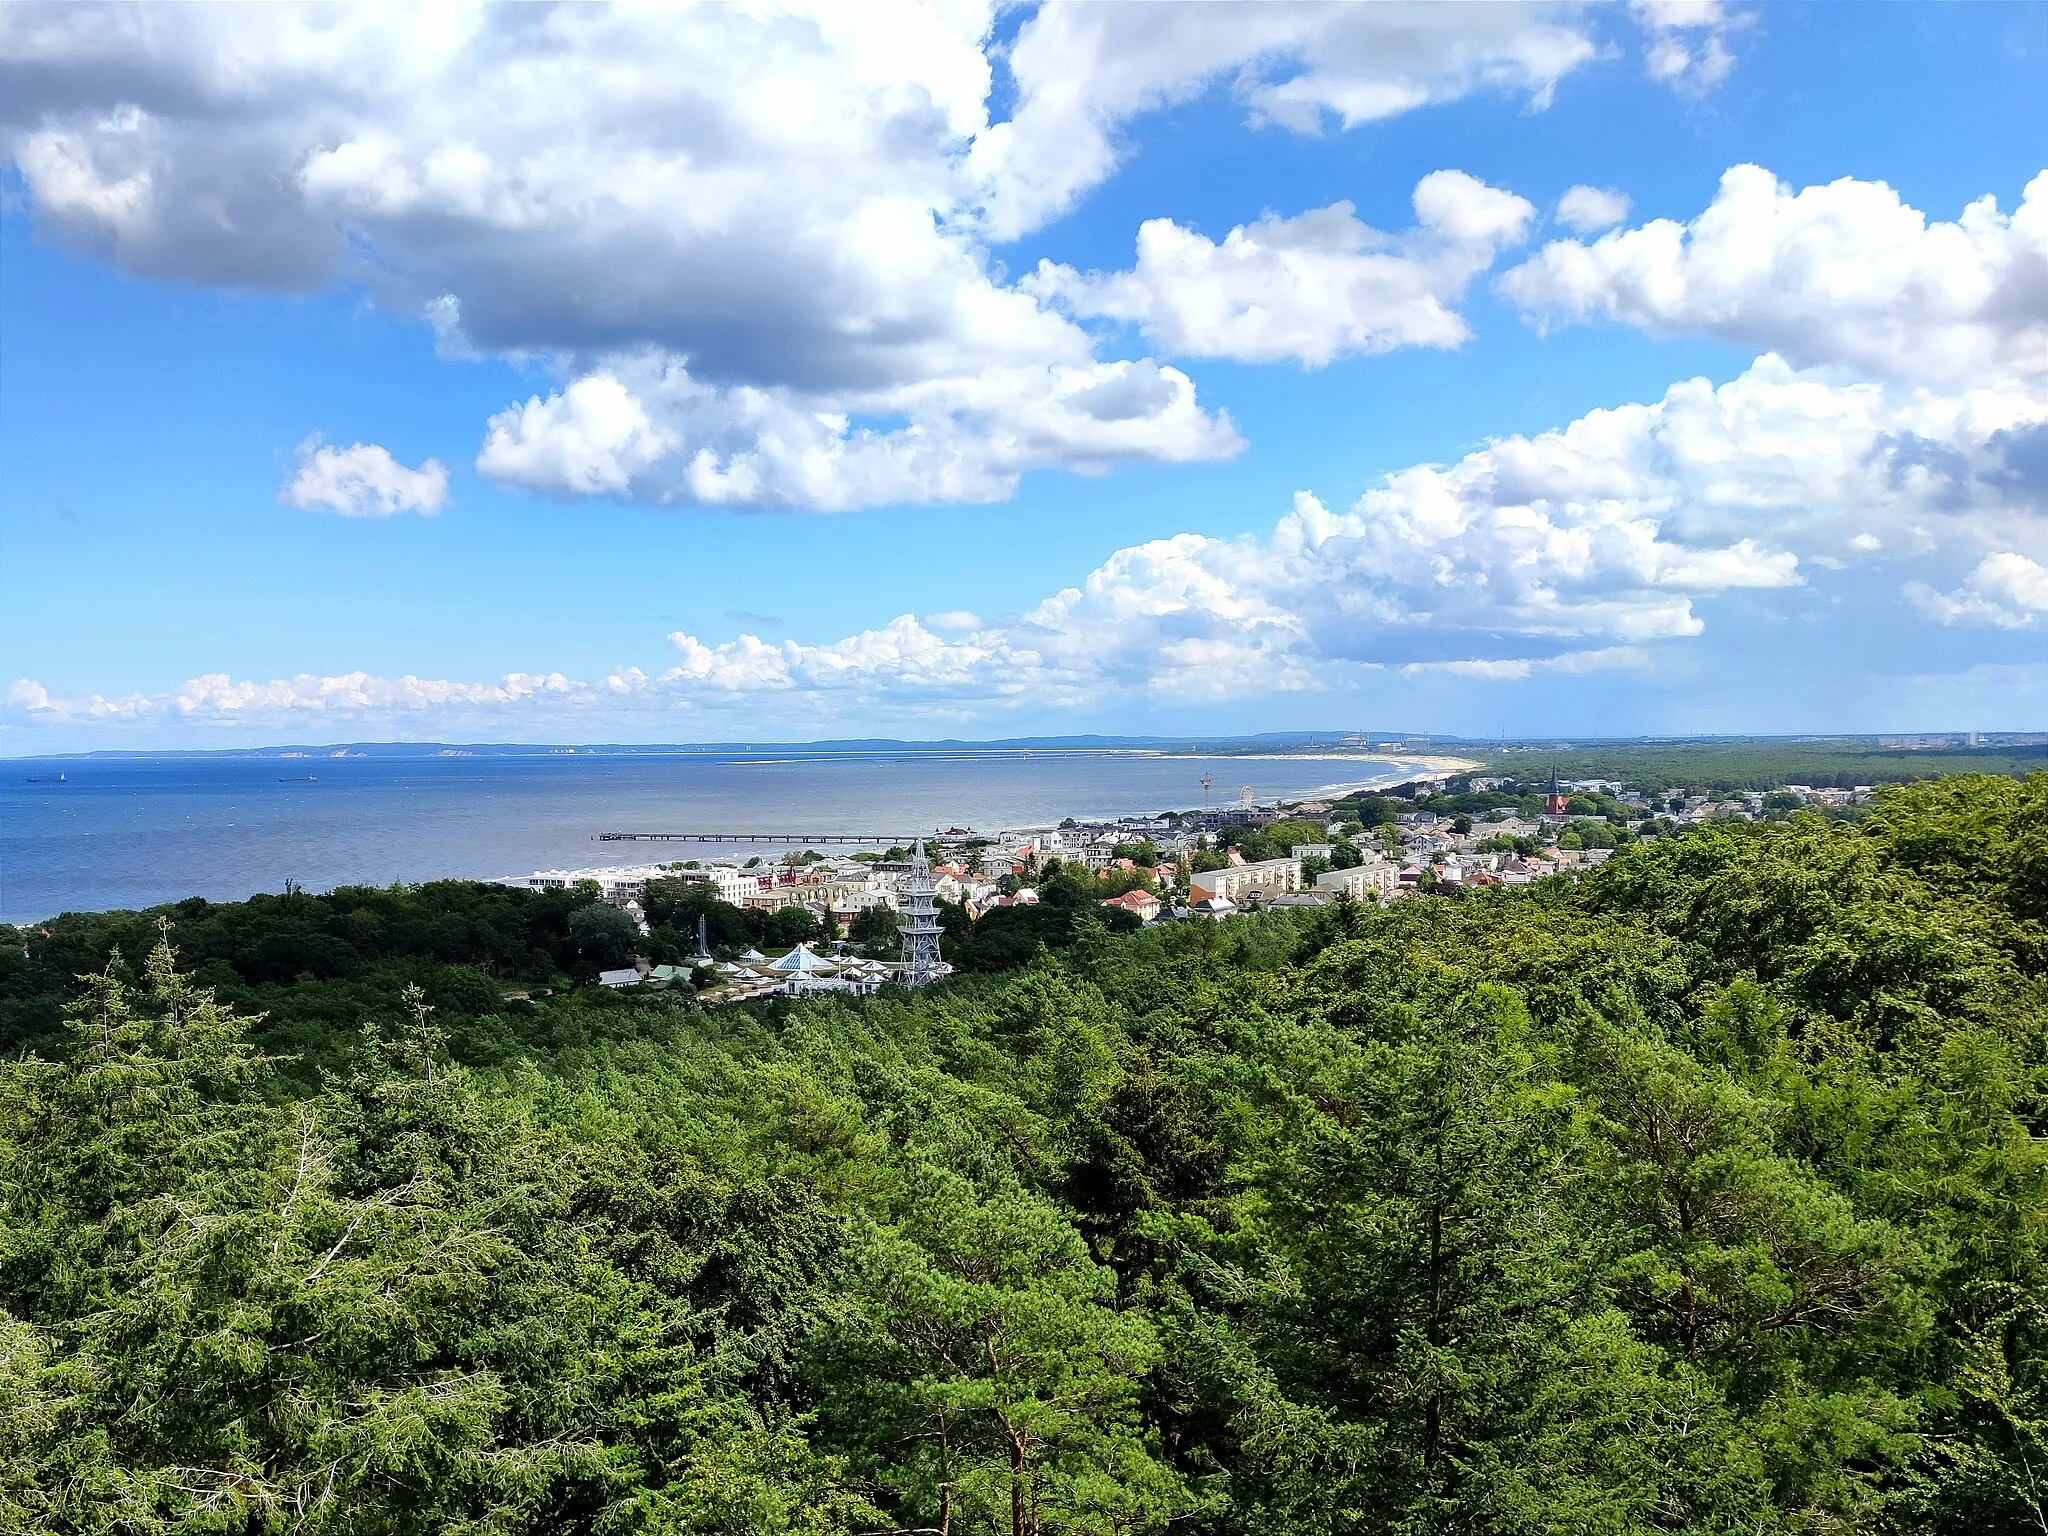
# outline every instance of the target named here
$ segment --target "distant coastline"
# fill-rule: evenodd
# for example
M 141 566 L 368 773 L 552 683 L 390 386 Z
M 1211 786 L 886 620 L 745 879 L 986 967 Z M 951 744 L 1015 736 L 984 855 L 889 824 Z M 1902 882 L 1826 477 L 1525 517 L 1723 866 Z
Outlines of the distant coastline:
M 832 757 L 1046 755 L 1144 757 L 1230 756 L 1265 757 L 1312 755 L 1382 757 L 1397 754 L 1408 738 L 1388 731 L 1388 746 L 1369 748 L 1342 733 L 1318 732 L 1225 737 L 1083 736 L 1016 737 L 986 740 L 869 738 L 778 741 L 679 743 L 357 742 L 317 744 L 290 743 L 214 748 L 126 748 L 0 756 L 0 762 L 67 760 L 397 759 L 420 760 L 466 757 L 663 757 L 667 756 L 756 758 L 771 755 L 811 760 Z
M 1420 775 L 1481 771 L 1485 764 L 1475 760 L 1450 756 L 1411 754 L 1396 750 L 1375 748 L 1369 753 L 1362 748 L 1354 752 L 1304 750 L 1296 752 L 1254 752 L 1227 754 L 1245 761 L 1279 760 L 1296 761 L 1387 761 L 1406 767 L 1413 766 Z M 1168 759 L 1212 757 L 1220 754 L 1208 752 L 1162 752 L 1153 755 Z
M 30 765 L 55 761 L 418 760 L 477 758 L 704 758 L 760 761 L 770 757 L 801 761 L 1038 755 L 1083 758 L 1397 759 L 1458 764 L 1456 771 L 1468 771 L 1507 752 L 1588 753 L 1755 748 L 1878 752 L 1943 749 L 1983 752 L 2048 743 L 2045 731 L 1746 734 L 1674 736 L 1531 735 L 1481 739 L 1389 730 L 1370 734 L 1381 739 L 1367 746 L 1364 731 L 1271 732 L 1237 736 L 1053 735 L 972 740 L 958 739 L 840 738 L 795 742 L 569 743 L 413 741 L 289 743 L 209 748 L 106 748 L 81 751 L 0 753 L 0 763 Z
M 1269 742 L 1262 754 L 1208 757 L 1152 750 L 706 751 L 696 753 L 372 755 L 279 762 L 277 754 L 73 758 L 63 785 L 25 782 L 58 771 L 58 765 L 11 765 L 0 786 L 0 919 L 27 922 L 68 910 L 138 909 L 191 896 L 232 901 L 291 882 L 303 890 L 493 876 L 509 869 L 583 867 L 599 856 L 598 835 L 611 830 L 739 832 L 768 826 L 801 840 L 840 831 L 914 831 L 954 825 L 990 830 L 1201 807 L 1210 775 L 1218 804 L 1235 804 L 1248 783 L 1262 806 L 1330 797 L 1337 779 L 1391 786 L 1424 770 L 1386 755 L 1275 752 Z

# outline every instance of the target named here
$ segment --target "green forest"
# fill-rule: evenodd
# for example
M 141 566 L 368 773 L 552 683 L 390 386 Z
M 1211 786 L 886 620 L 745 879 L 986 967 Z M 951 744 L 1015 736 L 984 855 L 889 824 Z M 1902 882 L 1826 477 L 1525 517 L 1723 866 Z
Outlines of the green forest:
M 2048 777 L 1961 776 L 1883 790 L 1867 818 L 1717 825 L 1631 844 L 1577 881 L 1112 931 L 1083 908 L 933 989 L 723 1009 L 582 985 L 603 925 L 576 921 L 589 897 L 453 883 L 62 917 L 0 938 L 0 1530 L 46 1532 L 881 1533 L 964 1536 L 1286 1533 L 1968 1533 L 2048 1529 Z
M 1649 792 L 1675 788 L 1687 793 L 1723 794 L 1772 790 L 1789 783 L 1838 788 L 1919 781 L 1949 775 L 2024 775 L 2048 768 L 2048 744 L 1929 748 L 1888 748 L 1866 741 L 1822 739 L 1807 741 L 1766 740 L 1742 742 L 1622 743 L 1505 749 L 1475 745 L 1456 748 L 1462 755 L 1484 759 L 1488 772 L 1503 772 L 1540 780 L 1553 766 L 1562 779 L 1607 778 L 1622 781 Z

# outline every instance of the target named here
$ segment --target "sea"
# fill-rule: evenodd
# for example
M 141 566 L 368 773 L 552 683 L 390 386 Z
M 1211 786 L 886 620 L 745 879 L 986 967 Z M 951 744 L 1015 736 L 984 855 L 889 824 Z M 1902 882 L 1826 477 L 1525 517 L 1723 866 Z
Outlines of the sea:
M 194 896 L 235 901 L 259 892 L 451 878 L 494 878 L 536 871 L 775 851 L 773 847 L 598 841 L 604 831 L 786 832 L 793 847 L 837 833 L 916 834 L 960 826 L 981 831 L 1200 807 L 1207 773 L 1216 803 L 1235 802 L 1246 786 L 1262 801 L 1399 781 L 1415 767 L 1357 756 L 1185 756 L 1045 750 L 944 752 L 575 754 L 417 757 L 89 757 L 0 760 L 0 921 L 19 924 L 71 911 L 141 908 Z

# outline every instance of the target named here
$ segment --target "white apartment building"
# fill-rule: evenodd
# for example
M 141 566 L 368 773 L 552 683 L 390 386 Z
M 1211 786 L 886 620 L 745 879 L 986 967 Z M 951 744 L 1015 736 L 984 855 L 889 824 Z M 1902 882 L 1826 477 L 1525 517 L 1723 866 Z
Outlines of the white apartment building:
M 758 893 L 762 888 L 762 876 L 759 870 L 744 870 L 732 864 L 713 864 L 697 870 L 675 871 L 678 878 L 708 881 L 713 887 L 718 899 L 732 905 L 741 905 L 746 896 Z
M 1196 873 L 1190 879 L 1190 901 L 1221 899 L 1242 907 L 1301 889 L 1301 865 L 1299 859 L 1287 858 L 1253 862 L 1227 868 Z
M 564 890 L 586 881 L 597 884 L 604 900 L 615 905 L 622 905 L 639 897 L 650 879 L 664 878 L 672 873 L 659 865 L 640 865 L 539 871 L 524 877 L 510 877 L 498 883 L 538 890 Z
M 1314 889 L 1334 896 L 1341 893 L 1359 901 L 1382 901 L 1399 887 L 1399 868 L 1387 860 L 1369 860 L 1361 865 L 1346 869 L 1327 871 L 1316 878 Z

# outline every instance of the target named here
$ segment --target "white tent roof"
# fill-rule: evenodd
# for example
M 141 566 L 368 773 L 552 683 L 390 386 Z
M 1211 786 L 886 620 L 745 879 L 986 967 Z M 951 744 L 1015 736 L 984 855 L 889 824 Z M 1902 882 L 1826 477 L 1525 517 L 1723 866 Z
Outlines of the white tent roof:
M 782 973 L 812 973 L 832 968 L 829 963 L 811 951 L 807 945 L 801 943 L 788 953 L 767 966 L 768 971 Z
M 764 961 L 766 957 L 756 949 L 751 947 L 740 955 L 739 959 L 750 964 Z

